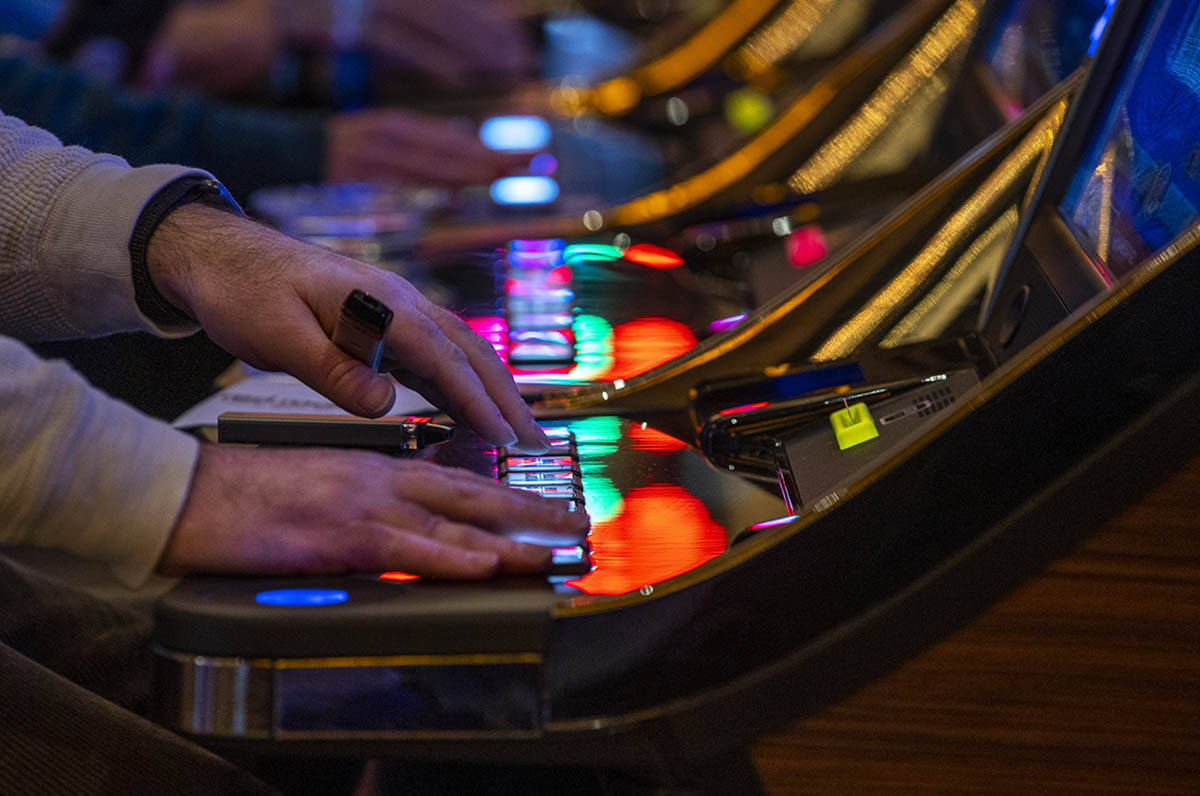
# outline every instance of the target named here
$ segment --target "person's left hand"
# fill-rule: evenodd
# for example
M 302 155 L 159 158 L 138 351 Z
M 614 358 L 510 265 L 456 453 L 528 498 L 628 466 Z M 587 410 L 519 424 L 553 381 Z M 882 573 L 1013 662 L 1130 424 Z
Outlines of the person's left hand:
M 543 451 L 550 445 L 520 395 L 509 371 L 489 344 L 453 314 L 431 303 L 402 277 L 288 237 L 266 227 L 205 206 L 190 203 L 168 214 L 149 242 L 147 261 L 153 283 L 167 300 L 197 320 L 215 342 L 250 365 L 272 371 L 287 371 L 353 414 L 376 417 L 387 411 L 395 398 L 391 380 L 345 353 L 329 339 L 344 299 L 356 288 L 382 301 L 395 313 L 385 342 L 402 367 L 392 375 L 495 445 L 517 445 L 531 451 Z

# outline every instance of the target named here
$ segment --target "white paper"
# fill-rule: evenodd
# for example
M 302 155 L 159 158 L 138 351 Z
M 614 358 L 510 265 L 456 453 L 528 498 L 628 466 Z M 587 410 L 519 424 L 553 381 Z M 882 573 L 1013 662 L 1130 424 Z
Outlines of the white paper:
M 178 429 L 194 429 L 209 426 L 216 427 L 219 415 L 226 412 L 261 412 L 352 416 L 342 409 L 293 377 L 280 374 L 257 373 L 211 396 L 180 415 L 172 424 Z M 436 410 L 418 393 L 396 384 L 396 400 L 388 414 L 394 416 L 425 415 L 435 414 Z

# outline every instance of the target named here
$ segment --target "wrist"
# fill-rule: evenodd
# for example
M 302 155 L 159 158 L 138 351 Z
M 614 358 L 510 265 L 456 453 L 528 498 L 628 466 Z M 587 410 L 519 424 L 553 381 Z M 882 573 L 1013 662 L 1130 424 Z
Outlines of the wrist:
M 176 237 L 186 234 L 187 223 L 182 218 L 196 215 L 196 211 L 206 211 L 228 220 L 229 211 L 240 216 L 242 210 L 219 182 L 199 175 L 186 175 L 166 185 L 148 201 L 140 214 L 130 238 L 131 274 L 138 308 L 149 319 L 160 326 L 167 327 L 193 323 L 194 318 L 182 287 L 187 283 L 177 278 L 190 263 Z

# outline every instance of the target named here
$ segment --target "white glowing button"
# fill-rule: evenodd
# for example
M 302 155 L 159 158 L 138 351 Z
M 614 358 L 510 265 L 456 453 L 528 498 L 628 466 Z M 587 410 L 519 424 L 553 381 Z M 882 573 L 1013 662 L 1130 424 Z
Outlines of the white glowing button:
M 480 126 L 479 137 L 484 145 L 495 151 L 516 152 L 532 151 L 542 149 L 548 145 L 551 135 L 551 128 L 544 119 L 534 116 L 499 116 L 488 119 Z
M 546 204 L 553 201 L 558 197 L 559 189 L 557 182 L 550 177 L 530 176 L 515 176 L 498 179 L 490 185 L 490 196 L 497 204 L 512 205 Z

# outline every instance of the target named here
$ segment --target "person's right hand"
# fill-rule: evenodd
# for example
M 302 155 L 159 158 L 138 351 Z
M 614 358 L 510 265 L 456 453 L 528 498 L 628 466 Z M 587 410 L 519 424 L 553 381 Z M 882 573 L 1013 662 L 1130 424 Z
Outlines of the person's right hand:
M 509 371 L 490 344 L 452 313 L 433 304 L 399 275 L 283 235 L 277 231 L 194 202 L 174 210 L 162 222 L 148 244 L 147 266 L 154 284 L 167 301 L 201 324 L 213 341 L 244 362 L 263 370 L 288 372 L 351 413 L 375 417 L 387 412 L 394 400 L 393 382 L 337 347 L 330 339 L 344 299 L 356 288 L 376 298 L 395 313 L 384 340 L 396 362 L 391 375 L 494 445 L 518 445 L 529 453 L 547 450 L 550 444 L 520 394 Z
M 484 578 L 499 573 L 537 573 L 549 565 L 549 548 L 515 542 L 496 532 L 519 528 L 583 534 L 588 523 L 584 515 L 567 511 L 559 502 L 505 486 L 471 472 L 369 452 L 332 449 L 289 449 L 202 445 L 191 488 L 157 568 L 164 574 L 196 573 L 329 574 L 399 570 L 428 578 Z
M 393 181 L 429 185 L 458 186 L 486 184 L 526 164 L 529 157 L 491 151 L 481 143 L 474 128 L 457 120 L 423 114 L 406 109 L 382 108 L 334 114 L 325 124 L 326 137 L 324 179 L 329 182 L 362 182 Z

